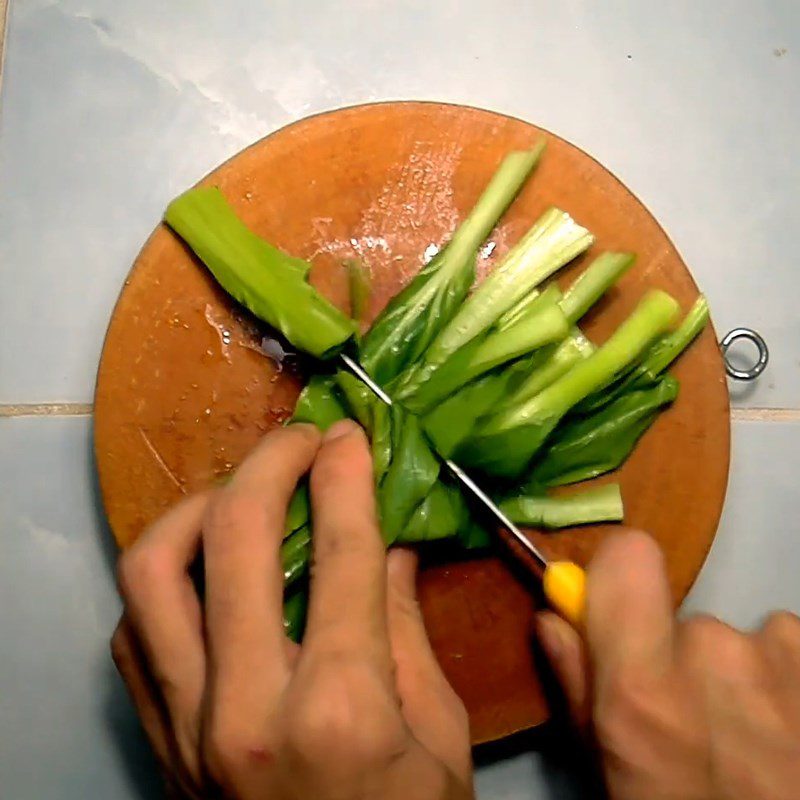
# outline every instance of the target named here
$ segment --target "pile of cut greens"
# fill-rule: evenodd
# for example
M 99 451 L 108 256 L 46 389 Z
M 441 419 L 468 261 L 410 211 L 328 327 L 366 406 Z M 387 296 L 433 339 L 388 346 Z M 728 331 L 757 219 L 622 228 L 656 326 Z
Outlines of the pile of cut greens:
M 193 188 L 169 204 L 164 219 L 206 265 L 223 288 L 251 312 L 281 332 L 292 345 L 320 360 L 320 371 L 311 378 L 299 398 L 292 420 L 311 422 L 324 429 L 345 416 L 357 420 L 370 436 L 382 532 L 387 545 L 455 538 L 466 548 L 486 547 L 490 539 L 449 474 L 442 470 L 441 457 L 450 458 L 478 475 L 513 522 L 549 528 L 623 519 L 620 487 L 614 483 L 553 497 L 548 489 L 593 478 L 620 466 L 658 415 L 676 399 L 679 383 L 665 371 L 704 327 L 709 313 L 702 295 L 676 329 L 679 305 L 665 292 L 652 289 L 606 342 L 596 347 L 578 328 L 579 320 L 634 262 L 633 253 L 601 253 L 565 292 L 547 278 L 592 246 L 594 236 L 559 208 L 549 208 L 473 292 L 477 252 L 542 157 L 543 141 L 531 150 L 507 154 L 471 212 L 446 245 L 385 308 L 362 338 L 356 324 L 308 284 L 309 264 L 273 247 L 245 227 L 216 187 Z M 282 553 L 285 574 L 287 631 L 298 637 L 304 616 L 306 575 L 312 546 L 308 486 L 300 485 L 288 509 Z M 333 357 L 347 347 L 369 373 L 393 398 L 393 406 L 385 405 L 354 375 L 337 367 Z M 355 319 L 363 314 L 367 286 L 358 265 L 348 264 Z

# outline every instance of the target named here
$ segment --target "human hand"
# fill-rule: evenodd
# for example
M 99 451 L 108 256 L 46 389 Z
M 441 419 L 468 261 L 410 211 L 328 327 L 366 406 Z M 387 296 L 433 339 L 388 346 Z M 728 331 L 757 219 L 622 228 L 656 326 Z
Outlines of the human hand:
M 574 720 L 598 745 L 610 798 L 617 800 L 786 800 L 800 796 L 800 619 L 786 612 L 772 614 L 760 630 L 748 636 L 708 616 L 675 622 L 662 554 L 652 539 L 641 533 L 617 534 L 601 547 L 588 570 L 585 640 L 563 620 L 548 611 L 539 616 L 540 639 L 562 685 Z
M 415 558 L 410 552 L 396 551 L 386 557 L 377 524 L 370 456 L 364 433 L 348 420 L 334 425 L 323 438 L 313 426 L 295 425 L 270 433 L 243 463 L 225 488 L 185 499 L 154 524 L 121 558 L 118 577 L 126 610 L 112 641 L 112 651 L 149 739 L 172 784 L 188 797 L 223 796 L 240 800 L 362 799 L 455 800 L 472 797 L 472 772 L 467 713 L 443 675 L 430 648 L 415 597 Z M 282 575 L 279 554 L 286 508 L 298 479 L 311 468 L 314 555 L 308 621 L 301 648 L 285 638 L 282 621 Z M 206 596 L 200 600 L 188 572 L 202 546 Z

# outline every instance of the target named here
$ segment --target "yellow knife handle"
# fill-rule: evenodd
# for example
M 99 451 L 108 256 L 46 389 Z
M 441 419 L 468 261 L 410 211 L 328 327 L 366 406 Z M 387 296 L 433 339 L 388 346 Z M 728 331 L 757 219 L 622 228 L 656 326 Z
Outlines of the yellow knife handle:
M 582 627 L 585 616 L 586 594 L 586 573 L 581 567 L 571 561 L 554 561 L 549 563 L 545 569 L 543 577 L 543 586 L 544 594 L 554 609 L 576 628 Z

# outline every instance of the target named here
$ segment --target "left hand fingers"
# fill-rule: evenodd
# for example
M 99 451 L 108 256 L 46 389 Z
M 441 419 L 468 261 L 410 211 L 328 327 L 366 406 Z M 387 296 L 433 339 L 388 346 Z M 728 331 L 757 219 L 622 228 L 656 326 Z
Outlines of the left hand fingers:
M 201 523 L 208 501 L 208 495 L 195 495 L 178 504 L 152 526 L 121 556 L 118 569 L 120 588 L 126 608 L 126 616 L 147 659 L 149 670 L 163 698 L 180 752 L 187 769 L 195 778 L 199 778 L 199 746 L 200 712 L 204 690 L 206 666 L 200 605 L 188 569 L 198 550 Z
M 386 620 L 386 580 L 385 551 L 378 525 L 370 452 L 364 432 L 351 420 L 342 420 L 329 429 L 311 473 L 311 496 L 314 527 L 313 544 L 313 564 L 308 619 L 304 640 L 304 652 L 312 652 L 320 648 L 340 653 L 356 653 L 378 666 L 388 683 L 391 666 Z
M 212 734 L 224 736 L 234 725 L 240 728 L 243 721 L 258 727 L 288 679 L 289 669 L 282 614 L 283 576 L 279 554 L 287 508 L 298 481 L 309 469 L 319 446 L 320 433 L 314 426 L 294 424 L 271 432 L 259 444 L 237 470 L 231 482 L 213 498 L 205 518 L 203 538 L 206 582 L 206 617 L 209 653 L 209 681 Z
M 396 680 L 404 717 L 416 740 L 449 767 L 456 776 L 465 783 L 469 783 L 471 772 L 471 757 L 468 716 L 462 702 L 449 684 L 432 650 L 416 594 L 417 557 L 412 550 L 394 549 L 387 556 L 387 596 L 389 633 L 392 653 L 396 667 Z

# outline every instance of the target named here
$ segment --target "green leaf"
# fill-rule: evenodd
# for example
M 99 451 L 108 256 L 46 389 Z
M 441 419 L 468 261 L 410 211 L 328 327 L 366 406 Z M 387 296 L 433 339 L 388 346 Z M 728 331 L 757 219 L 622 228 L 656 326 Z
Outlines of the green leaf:
M 335 379 L 351 417 L 357 420 L 362 427 L 371 435 L 374 411 L 374 406 L 379 401 L 368 387 L 360 380 L 346 370 L 338 370 Z
M 553 529 L 600 522 L 618 522 L 623 520 L 623 505 L 619 484 L 609 484 L 564 496 L 552 497 L 532 495 L 522 495 L 507 499 L 500 503 L 500 508 L 514 523 L 527 526 Z
M 369 274 L 359 260 L 347 260 L 346 264 L 351 312 L 351 316 L 356 323 L 361 324 L 368 309 L 371 290 L 371 286 Z
M 386 386 L 404 370 L 416 361 L 461 305 L 474 281 L 476 252 L 516 194 L 539 159 L 544 144 L 531 151 L 512 153 L 505 158 L 468 217 L 457 229 L 450 241 L 414 279 L 407 287 L 391 300 L 364 337 L 360 346 L 360 363 L 380 385 Z
M 425 351 L 423 359 L 417 367 L 403 378 L 401 388 L 406 396 L 412 396 L 421 385 L 427 382 L 436 370 L 459 349 L 486 331 L 528 296 L 535 287 L 591 245 L 593 238 L 588 231 L 577 224 L 567 213 L 551 207 L 534 225 L 468 299 L 460 307 L 458 311 Z
M 469 513 L 459 490 L 451 485 L 438 480 L 415 510 L 410 519 L 397 539 L 396 544 L 436 540 L 456 536 L 461 528 L 468 523 Z
M 308 524 L 310 516 L 309 493 L 309 488 L 307 479 L 303 479 L 298 485 L 291 499 L 287 510 L 284 527 L 284 539 L 302 527 Z
M 284 586 L 288 587 L 292 585 L 307 573 L 311 554 L 311 534 L 310 525 L 306 524 L 294 532 L 282 542 L 280 553 L 284 578 Z
M 332 375 L 316 374 L 311 377 L 299 396 L 292 418 L 291 422 L 304 422 L 314 424 L 323 431 L 327 430 L 333 423 L 348 416 L 338 397 L 336 381 Z
M 198 187 L 188 191 L 171 202 L 165 213 L 165 221 L 189 246 L 212 273 L 219 284 L 233 297 L 258 317 L 280 331 L 295 347 L 319 358 L 332 357 L 355 332 L 354 324 L 305 280 L 308 265 L 281 252 L 256 235 L 245 226 L 216 187 Z
M 434 454 L 423 434 L 417 417 L 404 412 L 398 405 L 391 407 L 393 421 L 392 428 L 392 460 L 378 491 L 378 502 L 380 511 L 382 532 L 387 545 L 397 540 L 402 534 L 417 506 L 422 502 L 437 480 L 440 468 L 440 461 Z
M 306 587 L 302 587 L 285 597 L 283 613 L 284 630 L 287 637 L 293 641 L 298 642 L 301 640 L 305 626 L 308 602 L 308 592 Z
M 531 352 L 543 346 L 564 338 L 569 333 L 566 318 L 556 303 L 551 303 L 524 317 L 503 330 L 490 332 L 487 336 L 475 339 L 455 353 L 434 374 L 409 397 L 400 396 L 401 401 L 411 412 L 424 413 L 449 398 L 463 386 L 481 375 Z
M 457 449 L 455 459 L 460 465 L 475 468 L 496 476 L 513 478 L 521 474 L 559 422 L 572 407 L 635 361 L 652 340 L 669 327 L 678 311 L 678 304 L 664 292 L 653 290 L 646 294 L 632 314 L 602 346 L 586 359 L 575 364 L 570 371 L 526 402 L 479 421 L 476 434 Z
M 655 420 L 662 409 L 674 401 L 678 393 L 678 382 L 670 376 L 664 376 L 651 388 L 629 391 L 587 417 L 567 418 L 555 432 L 552 440 L 532 470 L 532 479 L 550 486 L 562 485 L 589 479 L 615 469 L 622 464 L 631 452 L 639 439 Z

